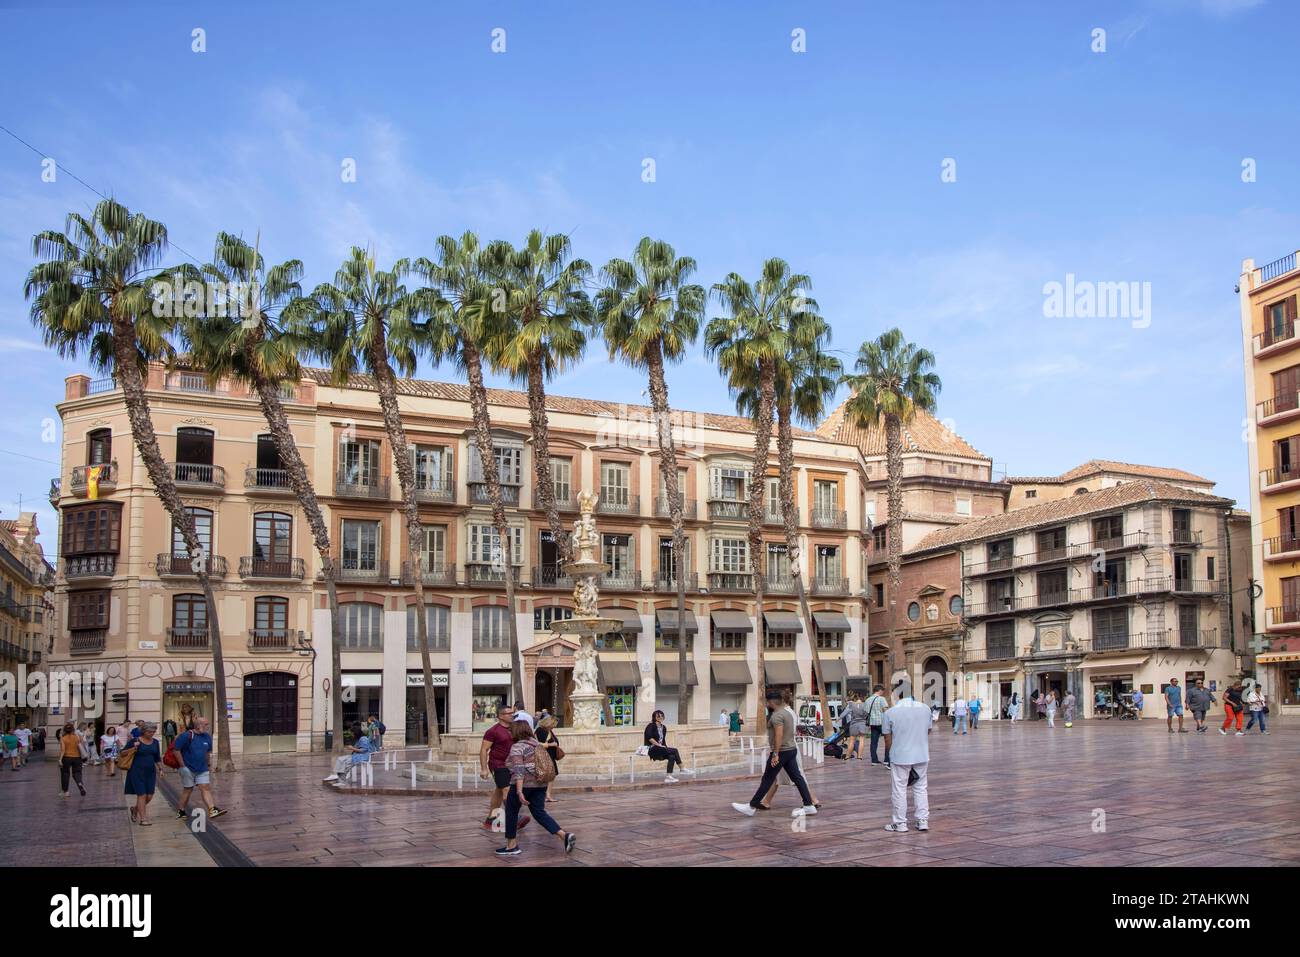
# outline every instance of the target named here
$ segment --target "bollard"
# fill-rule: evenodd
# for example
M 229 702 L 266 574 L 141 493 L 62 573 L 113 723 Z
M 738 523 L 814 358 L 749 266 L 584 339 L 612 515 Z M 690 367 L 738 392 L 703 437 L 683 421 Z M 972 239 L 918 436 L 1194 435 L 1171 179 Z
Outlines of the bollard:
M 463 789 L 463 764 L 458 762 L 456 768 L 457 790 Z
M 434 759 L 433 749 L 429 747 L 428 751 L 428 755 L 427 762 L 432 763 Z
M 629 784 L 635 784 L 635 755 L 629 755 Z
M 410 765 L 410 777 L 412 790 L 416 787 L 416 767 L 415 762 L 412 761 Z

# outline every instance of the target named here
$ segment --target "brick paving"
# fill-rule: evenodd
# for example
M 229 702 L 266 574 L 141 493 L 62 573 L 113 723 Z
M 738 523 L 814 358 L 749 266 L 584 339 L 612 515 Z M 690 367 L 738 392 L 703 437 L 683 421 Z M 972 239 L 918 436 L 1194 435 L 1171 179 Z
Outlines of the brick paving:
M 1125 723 L 1097 721 L 1051 731 L 1038 722 L 1021 725 L 990 724 L 967 736 L 954 736 L 940 724 L 932 738 L 931 831 L 892 835 L 881 830 L 888 821 L 888 772 L 862 764 L 832 762 L 808 772 L 824 808 L 800 833 L 792 829 L 793 789 L 782 788 L 775 810 L 749 819 L 730 810 L 729 802 L 748 800 L 755 781 L 708 782 L 619 790 L 562 793 L 551 812 L 581 840 L 570 858 L 534 824 L 521 834 L 522 856 L 500 861 L 490 853 L 503 839 L 480 828 L 487 801 L 484 791 L 462 797 L 349 795 L 321 786 L 330 762 L 322 756 L 291 758 L 217 779 L 217 801 L 234 812 L 211 825 L 257 865 L 394 866 L 792 865 L 913 866 L 1221 866 L 1228 848 L 1262 866 L 1300 865 L 1300 804 L 1293 783 L 1300 766 L 1300 724 L 1274 722 L 1271 736 L 1168 735 L 1162 722 Z M 46 773 L 37 789 L 23 782 L 0 781 L 0 807 L 18 802 L 20 828 L 43 833 L 15 846 L 9 827 L 0 832 L 0 863 L 98 863 L 110 853 L 134 864 L 119 847 L 126 825 L 121 816 L 55 808 L 57 785 Z M 84 827 L 91 827 L 79 861 L 64 844 Z M 1097 810 L 1105 812 L 1105 831 L 1093 831 Z

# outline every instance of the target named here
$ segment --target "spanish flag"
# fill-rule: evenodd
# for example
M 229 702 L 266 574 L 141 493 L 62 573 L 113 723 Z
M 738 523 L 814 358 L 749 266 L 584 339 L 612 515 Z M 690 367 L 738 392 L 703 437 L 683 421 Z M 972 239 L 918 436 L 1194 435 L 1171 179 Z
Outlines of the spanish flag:
M 88 470 L 87 479 L 87 487 L 89 499 L 97 499 L 99 490 L 99 480 L 103 466 L 93 466 Z

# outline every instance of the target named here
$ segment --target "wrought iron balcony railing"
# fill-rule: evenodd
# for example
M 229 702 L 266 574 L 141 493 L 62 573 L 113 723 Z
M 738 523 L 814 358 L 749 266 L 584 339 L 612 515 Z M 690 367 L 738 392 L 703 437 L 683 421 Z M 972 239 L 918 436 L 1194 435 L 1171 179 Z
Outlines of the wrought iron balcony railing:
M 451 586 L 456 584 L 458 571 L 456 564 L 449 564 L 439 559 L 433 559 L 425 557 L 418 562 L 407 560 L 403 561 L 401 569 L 401 580 L 403 585 L 414 585 L 417 568 L 420 573 L 422 584 L 428 586 Z
M 253 556 L 243 556 L 240 560 L 239 574 L 242 578 L 251 579 L 303 580 L 305 574 L 305 562 L 303 558 L 266 559 Z
M 245 470 L 244 486 L 246 491 L 285 494 L 294 494 L 288 471 L 284 469 L 258 468 L 253 467 Z

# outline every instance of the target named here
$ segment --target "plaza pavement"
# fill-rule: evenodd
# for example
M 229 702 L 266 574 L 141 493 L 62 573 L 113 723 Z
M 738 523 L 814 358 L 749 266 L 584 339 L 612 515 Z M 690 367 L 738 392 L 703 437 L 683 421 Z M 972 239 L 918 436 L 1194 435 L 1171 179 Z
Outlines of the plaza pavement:
M 233 812 L 210 825 L 228 851 L 219 860 L 269 866 L 597 866 L 601 865 L 1118 866 L 1146 865 L 1218 868 L 1230 863 L 1272 866 L 1300 865 L 1300 797 L 1294 783 L 1300 768 L 1300 723 L 1273 722 L 1272 735 L 1167 734 L 1163 720 L 1137 723 L 1094 720 L 1051 731 L 1042 723 L 986 722 L 977 732 L 957 737 L 941 722 L 932 737 L 931 831 L 888 835 L 888 771 L 862 763 L 829 762 L 807 774 L 825 808 L 797 831 L 788 813 L 798 799 L 792 788 L 782 787 L 773 811 L 744 818 L 729 807 L 751 796 L 755 780 L 652 785 L 644 788 L 561 792 L 551 813 L 580 839 L 572 857 L 534 823 L 521 833 L 522 856 L 500 861 L 491 854 L 503 838 L 480 828 L 486 807 L 485 791 L 459 797 L 346 795 L 320 784 L 330 765 L 326 756 L 290 757 L 216 779 L 217 800 Z M 52 758 L 16 773 L 0 772 L 0 865 L 210 863 L 198 840 L 162 812 L 154 829 L 129 825 L 119 778 L 104 783 L 101 768 L 87 769 L 88 798 L 57 798 L 57 770 Z

